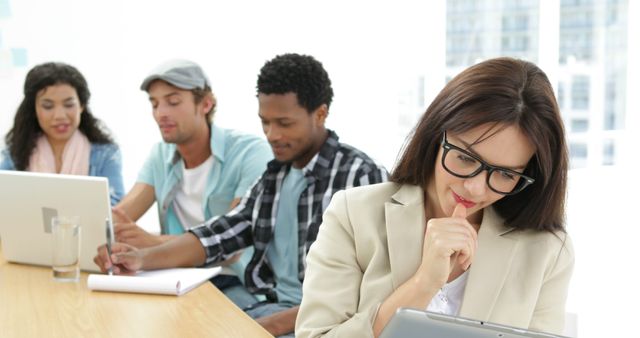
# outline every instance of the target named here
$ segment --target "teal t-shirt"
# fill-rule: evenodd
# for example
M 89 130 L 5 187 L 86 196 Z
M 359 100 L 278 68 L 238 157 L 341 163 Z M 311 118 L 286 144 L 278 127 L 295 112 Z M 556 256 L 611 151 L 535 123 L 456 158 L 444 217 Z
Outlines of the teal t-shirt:
M 268 245 L 266 252 L 267 258 L 275 274 L 276 284 L 275 290 L 278 297 L 278 303 L 288 303 L 294 305 L 300 304 L 302 297 L 302 285 L 298 278 L 298 204 L 299 199 L 301 194 L 306 187 L 307 183 L 304 173 L 301 169 L 295 169 L 293 166 L 283 181 L 277 208 L 275 227 L 273 238 Z

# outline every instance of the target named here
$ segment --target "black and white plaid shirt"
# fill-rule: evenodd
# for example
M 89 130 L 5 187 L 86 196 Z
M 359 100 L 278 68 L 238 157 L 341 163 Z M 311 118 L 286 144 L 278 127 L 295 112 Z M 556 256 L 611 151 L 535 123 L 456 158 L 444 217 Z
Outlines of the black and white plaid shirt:
M 204 247 L 207 255 L 206 264 L 216 263 L 231 257 L 237 251 L 250 246 L 254 246 L 254 253 L 245 270 L 245 285 L 250 292 L 264 294 L 272 301 L 278 300 L 275 294 L 275 276 L 266 256 L 266 249 L 273 236 L 279 198 L 281 193 L 287 193 L 280 190 L 284 179 L 291 167 L 291 163 L 284 163 L 274 160 L 269 163 L 264 174 L 243 198 L 239 205 L 226 215 L 213 218 L 200 226 L 189 230 L 197 236 Z M 317 236 L 323 213 L 335 192 L 348 188 L 384 182 L 388 177 L 387 171 L 362 152 L 348 145 L 339 143 L 336 133 L 329 129 L 329 136 L 319 151 L 307 165 L 302 169 L 307 181 L 307 186 L 300 196 L 298 204 L 298 276 L 301 282 L 304 277 L 306 254 Z

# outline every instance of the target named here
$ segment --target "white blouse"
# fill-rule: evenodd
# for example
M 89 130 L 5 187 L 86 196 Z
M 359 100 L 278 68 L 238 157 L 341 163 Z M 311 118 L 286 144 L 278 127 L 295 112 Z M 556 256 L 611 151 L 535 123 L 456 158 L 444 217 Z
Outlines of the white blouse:
M 467 281 L 468 273 L 468 269 L 454 280 L 444 285 L 433 298 L 427 308 L 427 311 L 450 315 L 457 316 L 459 313 Z

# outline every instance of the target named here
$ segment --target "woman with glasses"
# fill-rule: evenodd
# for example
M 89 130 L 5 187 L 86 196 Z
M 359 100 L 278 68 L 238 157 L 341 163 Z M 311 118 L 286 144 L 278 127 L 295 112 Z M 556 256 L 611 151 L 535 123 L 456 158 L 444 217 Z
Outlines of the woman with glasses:
M 509 58 L 499 58 L 483 62 L 466 69 L 448 83 L 425 112 L 406 144 L 389 183 L 346 190 L 335 195 L 325 214 L 319 234 L 308 255 L 302 302 L 296 324 L 296 337 L 377 337 L 398 308 L 408 307 L 540 331 L 559 333 L 563 331 L 565 299 L 574 261 L 573 250 L 563 224 L 568 159 L 563 126 L 556 100 L 546 75 L 532 63 Z
M 114 206 L 124 194 L 124 190 L 121 169 L 121 154 L 118 146 L 114 143 L 105 126 L 92 114 L 88 104 L 90 93 L 85 77 L 74 67 L 65 63 L 49 62 L 34 66 L 27 74 L 24 85 L 24 97 L 16 113 L 13 126 L 4 139 L 7 147 L 0 155 L 0 170 L 15 170 L 37 172 L 108 177 L 109 182 L 111 202 Z

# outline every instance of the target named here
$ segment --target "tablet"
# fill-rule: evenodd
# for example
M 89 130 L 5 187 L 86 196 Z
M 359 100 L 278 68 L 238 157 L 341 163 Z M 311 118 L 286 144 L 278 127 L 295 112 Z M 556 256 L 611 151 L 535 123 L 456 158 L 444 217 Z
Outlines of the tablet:
M 382 332 L 379 338 L 482 338 L 568 338 L 566 337 L 538 332 L 465 318 L 450 316 L 436 313 L 405 308 L 399 308 Z

